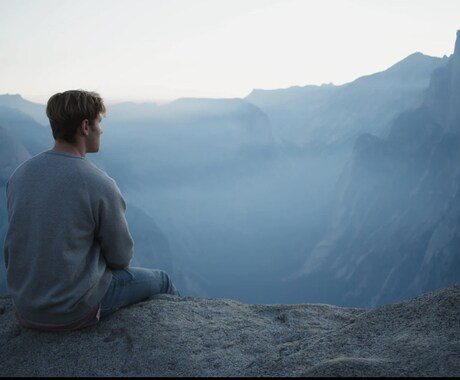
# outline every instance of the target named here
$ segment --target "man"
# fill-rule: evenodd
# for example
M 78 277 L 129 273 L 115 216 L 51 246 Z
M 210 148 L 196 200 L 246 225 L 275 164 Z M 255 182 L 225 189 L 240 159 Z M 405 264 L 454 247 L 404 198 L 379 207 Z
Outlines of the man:
M 125 202 L 114 180 L 101 170 L 85 159 L 85 154 L 99 152 L 102 131 L 100 124 L 106 110 L 103 100 L 98 93 L 76 90 L 54 94 L 48 101 L 46 112 L 50 122 L 55 143 L 53 149 L 40 153 L 19 166 L 11 176 L 7 185 L 8 229 L 5 241 L 4 256 L 7 269 L 7 284 L 15 306 L 17 318 L 23 326 L 36 329 L 59 331 L 66 331 L 94 325 L 103 317 L 126 305 L 138 302 L 158 293 L 179 294 L 165 271 L 129 267 L 133 254 L 133 242 L 125 217 Z

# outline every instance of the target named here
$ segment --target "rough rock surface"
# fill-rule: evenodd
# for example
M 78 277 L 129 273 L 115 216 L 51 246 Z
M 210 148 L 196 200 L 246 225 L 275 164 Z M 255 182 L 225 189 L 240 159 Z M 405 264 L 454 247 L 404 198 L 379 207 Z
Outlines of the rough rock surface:
M 371 309 L 344 308 L 323 304 L 271 305 L 249 305 L 226 299 L 209 299 L 160 295 L 144 302 L 122 309 L 93 327 L 70 333 L 47 333 L 28 330 L 19 326 L 15 319 L 10 298 L 6 296 L 0 297 L 0 376 L 278 376 L 460 376 L 460 283 L 452 287 L 423 295 L 412 300 Z

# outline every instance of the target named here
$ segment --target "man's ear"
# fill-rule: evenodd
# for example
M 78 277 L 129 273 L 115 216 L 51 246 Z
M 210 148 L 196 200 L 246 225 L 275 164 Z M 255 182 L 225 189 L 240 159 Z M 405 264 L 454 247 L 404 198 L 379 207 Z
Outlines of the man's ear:
M 80 128 L 81 133 L 85 136 L 88 136 L 89 134 L 90 127 L 89 126 L 89 121 L 88 119 L 84 119 L 81 123 Z

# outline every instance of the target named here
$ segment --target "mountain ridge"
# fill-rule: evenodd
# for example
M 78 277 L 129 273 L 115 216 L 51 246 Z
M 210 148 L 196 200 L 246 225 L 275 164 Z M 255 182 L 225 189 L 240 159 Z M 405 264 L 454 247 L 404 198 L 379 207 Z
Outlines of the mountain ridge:
M 357 135 L 362 132 L 371 133 L 385 138 L 395 117 L 402 112 L 419 106 L 423 100 L 424 92 L 428 87 L 432 71 L 447 64 L 448 57 L 440 58 L 427 56 L 421 53 L 414 53 L 384 71 L 360 77 L 351 82 L 338 86 L 333 85 L 294 87 L 277 90 L 255 90 L 245 98 L 260 108 L 269 116 L 275 133 L 282 141 L 307 148 L 311 143 L 333 146 L 348 144 L 350 147 Z

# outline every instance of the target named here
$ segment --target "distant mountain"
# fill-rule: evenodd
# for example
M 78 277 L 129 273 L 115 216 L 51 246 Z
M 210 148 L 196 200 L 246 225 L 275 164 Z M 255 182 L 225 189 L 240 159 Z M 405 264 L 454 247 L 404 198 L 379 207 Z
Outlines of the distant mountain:
M 0 106 L 8 107 L 19 110 L 33 118 L 35 121 L 44 126 L 49 126 L 49 121 L 46 115 L 46 106 L 41 104 L 35 103 L 27 100 L 23 98 L 18 94 L 13 95 L 5 94 L 0 96 Z
M 12 173 L 19 164 L 23 162 L 27 159 L 31 157 L 31 155 L 22 143 L 13 135 L 6 129 L 0 125 L 0 183 L 5 184 L 7 180 Z
M 24 146 L 30 154 L 34 155 L 44 150 L 48 149 L 52 146 L 53 140 L 50 127 L 46 128 L 35 121 L 32 117 L 18 109 L 4 106 L 0 106 L 0 125 L 6 129 L 11 135 L 16 137 Z
M 305 292 L 314 291 L 322 301 L 351 306 L 373 306 L 409 298 L 418 294 L 450 285 L 460 280 L 460 106 L 460 34 L 459 30 L 454 54 L 449 59 L 447 63 L 434 71 L 422 105 L 417 109 L 401 114 L 395 121 L 387 138 L 380 138 L 366 134 L 359 137 L 354 146 L 353 155 L 340 179 L 332 223 L 324 237 L 307 255 L 302 270 L 297 274 L 304 280 Z
M 106 122 L 115 121 L 118 123 L 138 123 L 147 122 L 157 117 L 158 111 L 159 106 L 154 103 L 144 103 L 122 102 L 123 103 L 118 103 L 107 105 L 108 110 L 107 113 L 107 117 Z
M 348 142 L 352 144 L 357 135 L 364 132 L 373 134 L 380 137 L 386 137 L 392 122 L 402 112 L 419 106 L 423 100 L 424 92 L 428 86 L 431 74 L 435 68 L 444 66 L 447 62 L 447 57 L 443 58 L 430 57 L 419 53 L 414 53 L 385 71 L 359 78 L 352 82 L 341 86 L 328 85 L 316 86 L 294 87 L 278 90 L 255 90 L 245 99 L 257 106 L 269 116 L 275 135 L 287 143 L 303 147 L 306 143 L 310 146 L 327 145 Z
M 270 124 L 266 115 L 255 106 L 241 99 L 202 99 L 184 98 L 164 105 L 148 104 L 132 105 L 128 103 L 116 104 L 111 106 L 103 127 L 109 131 L 104 137 L 101 153 L 110 171 L 131 184 L 141 179 L 143 187 L 148 182 L 153 182 L 163 185 L 172 181 L 176 183 L 207 173 L 215 174 L 244 171 L 251 167 L 251 163 L 273 157 L 275 150 Z

